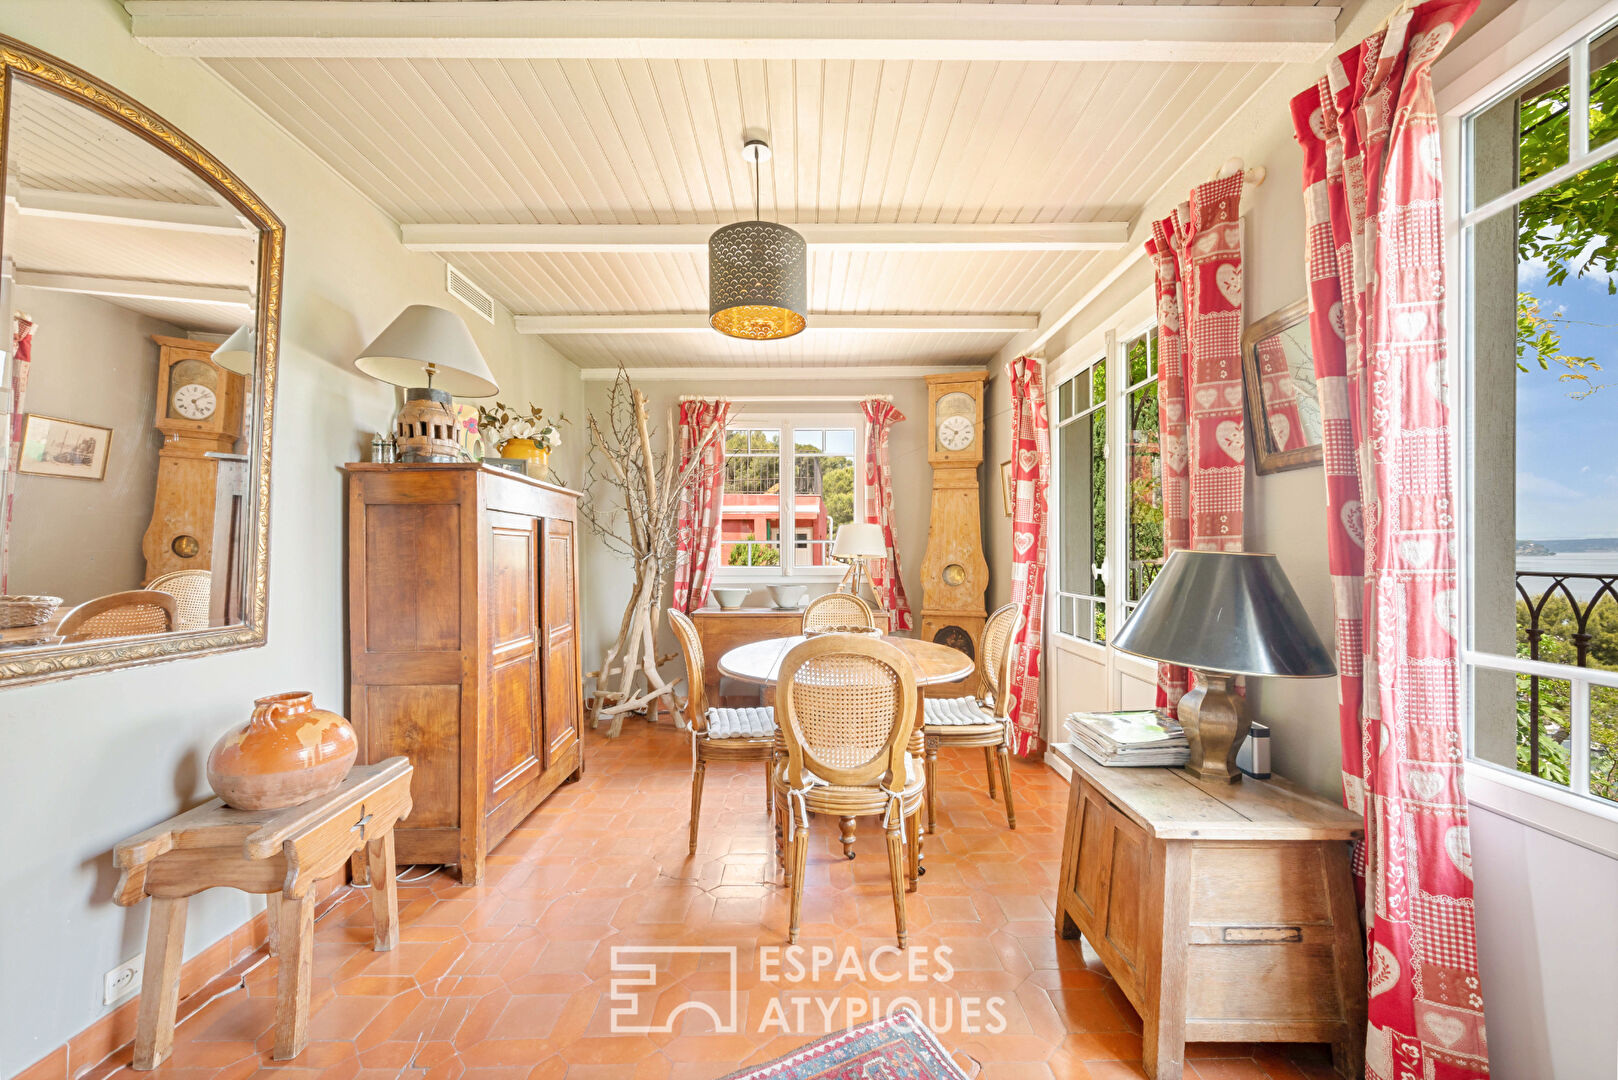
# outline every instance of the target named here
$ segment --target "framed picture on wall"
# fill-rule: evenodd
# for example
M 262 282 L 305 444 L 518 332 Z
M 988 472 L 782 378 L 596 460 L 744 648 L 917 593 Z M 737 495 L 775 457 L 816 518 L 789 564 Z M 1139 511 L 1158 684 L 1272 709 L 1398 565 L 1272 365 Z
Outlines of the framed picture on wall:
M 104 480 L 113 429 L 35 414 L 26 414 L 17 470 L 24 474 L 94 480 Z
M 1001 463 L 1000 469 L 1002 485 L 1003 507 L 1005 516 L 1010 517 L 1014 515 L 1014 503 L 1012 479 L 1012 461 L 1008 459 Z

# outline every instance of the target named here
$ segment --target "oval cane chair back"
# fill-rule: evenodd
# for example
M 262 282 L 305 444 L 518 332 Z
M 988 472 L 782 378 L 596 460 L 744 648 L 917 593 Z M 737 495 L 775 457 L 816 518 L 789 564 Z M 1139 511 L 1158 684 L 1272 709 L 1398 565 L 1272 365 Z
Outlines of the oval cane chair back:
M 174 630 L 204 629 L 209 626 L 212 591 L 212 572 L 207 570 L 179 570 L 155 577 L 147 585 L 148 590 L 164 592 L 176 599 L 176 616 Z
M 803 629 L 806 633 L 834 626 L 875 626 L 874 614 L 870 606 L 858 596 L 848 593 L 833 592 L 815 598 L 807 605 L 803 617 Z
M 980 699 L 994 701 L 996 716 L 1002 718 L 1007 715 L 1009 708 L 1009 678 L 1014 656 L 1016 632 L 1021 623 L 1021 609 L 1015 604 L 1009 603 L 994 611 L 986 622 L 983 637 L 980 677 Z
M 687 615 L 672 607 L 667 610 L 671 625 L 681 648 L 686 666 L 688 687 L 687 708 L 687 721 L 694 731 L 702 731 L 706 728 L 705 671 L 705 656 L 700 638 L 694 624 Z
M 807 640 L 789 651 L 780 668 L 777 693 L 778 718 L 787 754 L 786 781 L 791 788 L 802 789 L 806 770 L 830 784 L 844 786 L 904 785 L 906 748 L 915 719 L 917 700 L 914 668 L 903 652 L 889 642 L 848 635 L 828 635 Z
M 80 641 L 92 639 L 147 635 L 167 632 L 175 628 L 177 605 L 174 597 L 164 592 L 147 590 L 132 590 L 95 598 L 76 607 L 63 618 L 57 631 L 64 641 Z

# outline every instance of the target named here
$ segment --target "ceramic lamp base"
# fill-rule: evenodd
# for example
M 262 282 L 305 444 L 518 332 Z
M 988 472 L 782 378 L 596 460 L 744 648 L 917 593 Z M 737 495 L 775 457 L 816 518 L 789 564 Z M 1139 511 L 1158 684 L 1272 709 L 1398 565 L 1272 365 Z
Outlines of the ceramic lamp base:
M 1189 743 L 1190 756 L 1185 770 L 1200 780 L 1238 782 L 1243 778 L 1236 762 L 1237 751 L 1249 733 L 1250 723 L 1243 698 L 1231 690 L 1232 676 L 1196 670 L 1196 687 L 1181 697 L 1178 707 L 1178 717 Z

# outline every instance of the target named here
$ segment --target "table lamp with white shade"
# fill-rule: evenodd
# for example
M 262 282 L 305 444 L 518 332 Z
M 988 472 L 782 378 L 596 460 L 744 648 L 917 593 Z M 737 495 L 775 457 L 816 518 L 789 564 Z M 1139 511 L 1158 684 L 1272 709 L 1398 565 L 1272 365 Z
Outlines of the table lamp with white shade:
M 460 460 L 461 455 L 451 403 L 452 396 L 479 398 L 496 395 L 499 389 L 465 322 L 456 313 L 432 305 L 412 305 L 404 309 L 356 358 L 355 367 L 372 377 L 406 389 L 406 402 L 399 412 L 395 427 L 400 462 L 439 462 Z
M 845 580 L 853 594 L 863 598 L 868 591 L 878 611 L 884 609 L 880 599 L 876 594 L 869 575 L 868 560 L 872 558 L 886 558 L 887 549 L 881 526 L 871 522 L 851 522 L 840 526 L 831 552 L 834 558 L 851 562 L 850 574 Z
M 1251 727 L 1244 698 L 1230 686 L 1235 675 L 1323 678 L 1337 673 L 1330 653 L 1320 639 L 1274 554 L 1177 550 L 1171 555 L 1112 644 L 1121 651 L 1190 668 L 1196 673 L 1196 685 L 1179 700 L 1178 717 L 1191 748 L 1187 771 L 1202 780 L 1240 781 L 1241 775 L 1234 760 Z
M 211 355 L 210 359 L 225 370 L 251 378 L 256 361 L 256 330 L 253 323 L 245 323 L 225 339 Z

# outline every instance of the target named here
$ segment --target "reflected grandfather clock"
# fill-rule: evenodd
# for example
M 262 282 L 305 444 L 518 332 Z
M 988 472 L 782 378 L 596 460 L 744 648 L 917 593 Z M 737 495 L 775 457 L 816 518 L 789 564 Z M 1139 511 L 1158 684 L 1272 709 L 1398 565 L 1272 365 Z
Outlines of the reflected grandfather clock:
M 214 343 L 154 335 L 159 350 L 155 424 L 165 437 L 159 455 L 152 520 L 141 542 L 146 562 L 146 581 L 175 570 L 213 570 L 216 585 L 226 583 L 241 550 L 239 503 L 245 493 L 245 459 L 233 452 L 243 430 L 246 379 L 212 362 Z M 216 586 L 214 598 L 214 619 L 227 598 Z
M 985 598 L 989 571 L 983 551 L 978 467 L 983 459 L 983 394 L 988 372 L 927 376 L 930 436 L 928 458 L 933 468 L 933 485 L 928 542 L 922 567 L 923 585 L 921 637 L 957 648 L 976 659 L 986 618 Z

